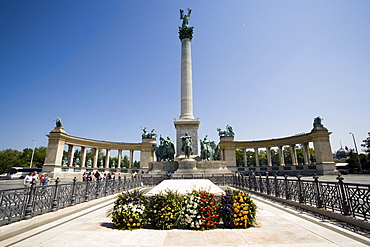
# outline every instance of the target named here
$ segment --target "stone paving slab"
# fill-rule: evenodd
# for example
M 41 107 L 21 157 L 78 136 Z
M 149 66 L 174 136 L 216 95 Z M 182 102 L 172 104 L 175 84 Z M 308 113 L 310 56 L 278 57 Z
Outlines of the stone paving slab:
M 206 231 L 178 230 L 164 230 L 142 229 L 130 231 L 122 231 L 114 228 L 110 220 L 106 215 L 108 209 L 112 208 L 114 197 L 82 210 L 78 210 L 73 214 L 64 216 L 39 226 L 31 227 L 24 231 L 2 240 L 0 246 L 45 246 L 51 247 L 66 246 L 70 247 L 77 246 L 201 246 L 251 246 L 255 247 L 264 246 L 304 246 L 330 247 L 345 246 L 370 246 L 370 239 L 328 223 L 296 212 L 258 197 L 252 196 L 258 208 L 257 217 L 258 226 L 252 228 L 235 230 L 221 229 Z M 18 223 L 19 228 L 28 221 Z

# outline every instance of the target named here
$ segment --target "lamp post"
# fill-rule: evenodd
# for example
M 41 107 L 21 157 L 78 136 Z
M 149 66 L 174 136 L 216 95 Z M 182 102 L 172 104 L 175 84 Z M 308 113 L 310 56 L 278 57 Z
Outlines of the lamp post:
M 363 171 L 361 163 L 359 154 L 356 143 L 354 134 L 350 132 L 351 136 L 352 135 L 355 148 L 357 153 L 359 165 L 360 167 L 360 173 L 363 173 Z
M 35 140 L 31 140 L 34 142 L 33 152 L 32 153 L 30 165 L 30 169 L 32 167 L 33 159 L 35 150 L 36 142 Z

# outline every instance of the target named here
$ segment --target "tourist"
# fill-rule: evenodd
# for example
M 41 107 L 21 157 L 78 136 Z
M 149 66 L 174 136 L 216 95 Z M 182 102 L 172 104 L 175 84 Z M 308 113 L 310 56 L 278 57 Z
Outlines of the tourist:
M 24 181 L 23 183 L 25 187 L 30 187 L 31 185 L 31 183 L 33 179 L 32 174 L 34 173 L 30 172 L 29 174 L 25 176 Z
M 44 172 L 42 181 L 40 180 L 43 186 L 44 186 L 48 185 L 49 181 L 49 179 L 48 174 L 45 173 Z
M 37 172 L 38 171 L 34 171 L 32 175 L 32 177 L 36 183 L 39 179 L 39 176 Z
M 94 177 L 90 171 L 87 176 L 87 181 L 92 181 Z
M 99 171 L 96 171 L 94 175 L 94 176 L 96 180 L 100 180 L 101 179 L 101 175 L 100 175 Z
M 87 178 L 88 175 L 85 171 L 82 176 L 83 183 L 84 182 L 85 182 Z
M 40 177 L 40 185 L 42 185 L 44 177 L 45 177 L 45 173 L 43 173 Z

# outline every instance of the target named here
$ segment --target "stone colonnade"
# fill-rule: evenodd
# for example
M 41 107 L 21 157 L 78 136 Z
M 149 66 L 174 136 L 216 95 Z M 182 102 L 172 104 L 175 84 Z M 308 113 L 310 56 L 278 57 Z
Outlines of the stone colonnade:
M 147 172 L 150 162 L 154 161 L 154 152 L 151 146 L 156 143 L 156 139 L 150 138 L 143 138 L 141 143 L 134 143 L 114 142 L 100 141 L 76 137 L 67 135 L 63 128 L 57 127 L 47 135 L 49 139 L 46 157 L 43 167 L 43 172 L 47 172 L 52 177 L 71 177 L 76 176 L 76 172 L 87 172 L 99 169 L 101 171 L 108 172 L 112 170 L 116 172 L 127 172 L 133 169 L 134 154 L 135 150 L 140 152 L 140 170 Z M 118 160 L 116 165 L 111 167 L 110 160 L 110 154 L 112 150 L 118 150 Z M 128 167 L 122 167 L 122 151 L 130 151 Z M 105 155 L 104 166 L 98 165 L 98 158 L 99 150 L 105 150 Z M 86 160 L 87 148 L 93 149 L 94 151 L 92 160 Z M 65 145 L 68 145 L 68 155 L 63 161 L 63 154 Z M 80 147 L 80 154 L 76 159 L 74 155 L 76 147 Z M 77 158 L 79 161 L 75 162 Z
M 322 125 L 316 125 L 310 133 L 297 135 L 284 138 L 255 141 L 234 141 L 234 137 L 220 137 L 220 159 L 227 162 L 228 169 L 236 171 L 237 170 L 236 157 L 236 149 L 242 150 L 245 167 L 247 167 L 247 158 L 246 150 L 251 149 L 255 151 L 255 156 L 253 168 L 250 167 L 249 170 L 258 171 L 277 171 L 282 170 L 295 171 L 299 172 L 298 169 L 284 168 L 287 165 L 284 158 L 283 149 L 284 146 L 290 146 L 291 161 L 289 165 L 294 167 L 301 166 L 299 169 L 301 169 L 300 173 L 305 174 L 304 169 L 311 170 L 311 173 L 322 174 L 329 174 L 333 173 L 335 168 L 334 165 L 329 137 L 331 133 Z M 259 160 L 258 153 L 261 148 L 266 149 L 266 163 L 261 170 L 262 165 Z M 303 160 L 298 161 L 296 150 L 296 146 L 297 144 L 301 145 L 303 150 Z M 313 147 L 315 152 L 315 162 L 313 162 L 309 152 L 309 143 L 313 143 Z M 276 162 L 272 162 L 271 148 L 277 148 L 277 158 Z M 282 168 L 271 167 L 277 165 Z

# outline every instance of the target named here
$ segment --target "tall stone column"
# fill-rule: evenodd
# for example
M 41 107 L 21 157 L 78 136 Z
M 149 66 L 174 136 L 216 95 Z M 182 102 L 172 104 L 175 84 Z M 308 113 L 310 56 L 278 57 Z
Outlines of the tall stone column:
M 283 150 L 283 146 L 278 146 L 278 151 L 279 161 L 279 165 L 281 166 L 285 166 L 285 162 Z
M 256 165 L 255 163 L 256 168 L 258 166 L 260 166 L 259 161 L 258 148 L 254 148 L 255 152 L 255 161 Z
M 267 147 L 266 149 L 267 161 L 267 166 L 272 166 L 271 151 L 271 147 Z
M 81 152 L 80 165 L 81 167 L 85 167 L 86 159 L 86 147 L 82 146 L 81 148 Z
M 60 170 L 62 162 L 65 143 L 65 139 L 64 138 L 66 134 L 66 133 L 63 128 L 59 127 L 57 127 L 53 130 L 52 130 L 48 136 L 48 145 L 46 153 L 46 155 L 43 167 L 43 172 L 44 172 L 48 173 L 51 178 L 55 178 L 55 172 L 56 170 Z
M 297 145 L 293 144 L 291 146 L 290 144 L 291 153 L 292 165 L 296 165 L 294 166 L 298 165 L 297 155 L 296 150 L 296 146 Z
M 93 168 L 97 168 L 98 167 L 98 163 L 97 165 L 98 161 L 99 150 L 98 148 L 94 148 L 93 164 Z
M 304 164 L 306 165 L 310 164 L 309 147 L 309 143 L 307 142 L 308 143 L 304 143 L 302 144 L 303 152 Z
M 122 154 L 122 150 L 118 150 L 118 161 L 117 168 L 121 168 Z
M 316 158 L 316 169 L 317 173 L 321 175 L 322 174 L 336 174 L 335 169 L 335 162 L 334 164 L 329 136 L 331 133 L 321 124 L 314 124 L 314 127 L 311 132 L 312 136 L 314 149 Z
M 74 145 L 70 144 L 68 144 L 68 165 L 69 167 L 73 166 L 74 154 Z
M 109 165 L 110 159 L 110 149 L 106 149 L 105 165 L 105 168 L 110 168 L 110 163 Z
M 188 26 L 188 21 L 190 18 L 191 9 L 190 11 L 189 9 L 188 16 L 181 14 L 181 19 L 185 19 L 184 20 L 182 27 L 179 27 L 179 37 L 181 41 L 181 114 L 179 119 L 175 119 L 174 123 L 176 130 L 176 157 L 184 155 L 184 152 L 181 150 L 182 144 L 180 137 L 185 135 L 187 132 L 192 138 L 193 156 L 198 156 L 198 129 L 200 124 L 199 120 L 194 118 L 193 111 L 192 83 L 192 65 L 191 46 L 191 42 L 193 35 L 193 27 Z
M 130 150 L 130 161 L 129 168 L 133 169 L 131 168 L 133 168 L 134 156 L 134 150 Z

